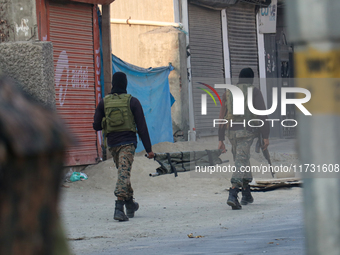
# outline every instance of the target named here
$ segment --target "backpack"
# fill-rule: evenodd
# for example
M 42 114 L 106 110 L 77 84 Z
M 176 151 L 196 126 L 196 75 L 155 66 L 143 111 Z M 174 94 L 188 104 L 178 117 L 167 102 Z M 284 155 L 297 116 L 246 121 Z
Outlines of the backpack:
M 116 94 L 111 94 L 104 97 L 104 106 L 105 116 L 102 120 L 101 126 L 102 127 L 105 138 L 109 133 L 116 132 L 128 131 L 137 132 L 136 126 L 132 112 L 130 107 L 130 103 L 132 96 L 129 94 L 119 94 L 121 95 Z

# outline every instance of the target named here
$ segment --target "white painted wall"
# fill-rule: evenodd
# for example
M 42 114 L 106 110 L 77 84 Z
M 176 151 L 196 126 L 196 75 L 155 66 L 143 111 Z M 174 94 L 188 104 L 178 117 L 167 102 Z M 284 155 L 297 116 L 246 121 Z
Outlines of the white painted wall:
M 231 72 L 230 59 L 229 50 L 228 37 L 227 20 L 227 16 L 226 11 L 225 9 L 221 11 L 222 29 L 223 50 L 223 54 L 225 74 L 225 82 L 229 84 L 231 83 Z

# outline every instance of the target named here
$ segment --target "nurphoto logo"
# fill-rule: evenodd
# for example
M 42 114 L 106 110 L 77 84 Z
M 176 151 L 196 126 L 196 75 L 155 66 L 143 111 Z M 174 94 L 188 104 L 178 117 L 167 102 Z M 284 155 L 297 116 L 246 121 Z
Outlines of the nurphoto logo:
M 286 87 L 281 89 L 281 115 L 284 116 L 286 115 L 286 108 L 288 104 L 294 105 L 301 110 L 304 115 L 313 115 L 302 105 L 307 102 L 311 99 L 311 95 L 310 91 L 304 88 L 290 87 Z M 244 102 L 244 95 L 241 89 L 234 85 L 226 84 L 215 84 L 214 88 L 221 88 L 230 90 L 233 98 L 233 115 L 245 115 Z M 247 105 L 250 112 L 258 116 L 262 116 L 269 115 L 275 112 L 277 108 L 278 104 L 278 88 L 272 88 L 272 105 L 270 109 L 264 110 L 259 110 L 254 108 L 253 103 L 253 87 L 249 87 L 247 91 L 248 95 L 247 100 Z M 207 115 L 207 101 L 206 94 L 201 94 L 201 115 Z M 299 123 L 294 119 L 283 119 L 280 124 L 285 127 L 295 127 Z M 260 127 L 264 125 L 263 120 L 259 119 L 252 119 L 248 121 L 248 126 L 253 127 Z M 306 96 L 303 98 L 287 98 L 287 93 L 301 93 Z M 229 120 L 223 119 L 213 119 L 213 127 L 219 124 L 227 124 Z M 208 87 L 216 94 L 222 106 L 222 102 L 215 89 L 208 85 L 203 83 L 199 83 Z M 242 122 L 235 122 L 233 123 L 230 119 L 230 126 L 238 124 L 246 125 L 246 119 Z M 271 122 L 273 128 L 275 121 L 280 121 L 279 119 L 265 119 L 265 121 Z M 210 92 L 205 89 L 202 89 L 210 95 L 213 99 L 216 106 L 216 101 Z M 288 125 L 287 122 L 293 122 L 293 125 Z

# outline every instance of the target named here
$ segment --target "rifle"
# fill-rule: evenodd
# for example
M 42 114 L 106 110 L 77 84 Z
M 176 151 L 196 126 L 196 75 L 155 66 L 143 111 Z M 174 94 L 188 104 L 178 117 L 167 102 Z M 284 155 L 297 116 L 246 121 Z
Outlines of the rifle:
M 258 136 L 258 140 L 256 144 L 255 149 L 256 153 L 259 153 L 260 151 L 260 147 L 265 158 L 268 162 L 271 167 L 272 165 L 269 152 L 268 149 L 268 148 L 265 150 L 263 150 L 264 141 L 263 140 L 261 132 L 259 130 L 258 134 L 259 132 Z M 271 174 L 274 179 L 274 173 L 272 169 L 273 168 L 270 168 Z

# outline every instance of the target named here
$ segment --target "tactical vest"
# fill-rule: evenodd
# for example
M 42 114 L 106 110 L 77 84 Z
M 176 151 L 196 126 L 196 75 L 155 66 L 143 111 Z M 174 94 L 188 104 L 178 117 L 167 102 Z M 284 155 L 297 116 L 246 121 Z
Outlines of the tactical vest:
M 105 116 L 103 119 L 101 124 L 105 135 L 109 133 L 115 132 L 130 131 L 137 132 L 136 126 L 132 112 L 130 107 L 131 95 L 129 94 L 111 94 L 104 97 L 104 106 Z
M 229 89 L 226 92 L 226 99 L 227 113 L 225 117 L 226 121 L 227 119 L 229 124 L 231 119 L 235 122 L 242 122 L 245 118 L 246 122 L 251 119 L 256 119 L 257 117 L 258 116 L 249 111 L 247 100 L 248 102 L 248 93 L 247 91 L 249 87 L 255 88 L 253 87 L 255 86 L 248 84 L 237 84 L 236 86 L 242 90 L 244 97 L 244 115 L 233 115 L 233 98 L 232 94 Z

